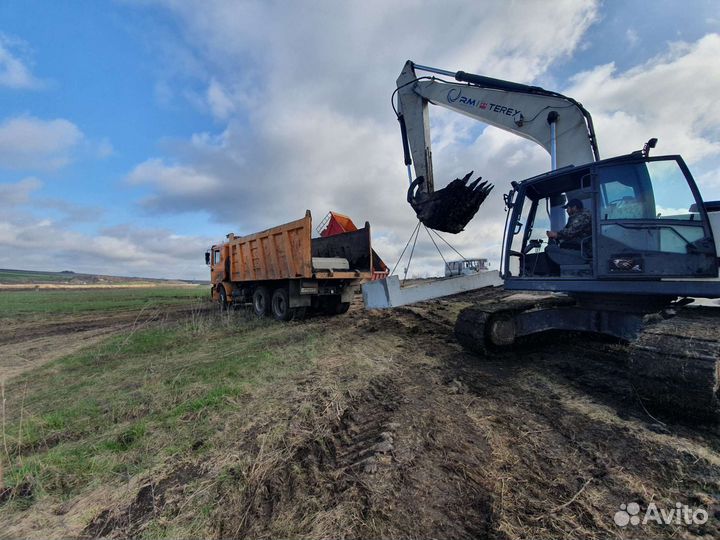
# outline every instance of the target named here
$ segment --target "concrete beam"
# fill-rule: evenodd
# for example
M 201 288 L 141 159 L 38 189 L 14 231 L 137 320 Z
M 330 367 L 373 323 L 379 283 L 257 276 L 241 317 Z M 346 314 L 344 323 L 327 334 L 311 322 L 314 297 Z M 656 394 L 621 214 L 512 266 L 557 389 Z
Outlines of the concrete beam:
M 399 277 L 394 275 L 382 280 L 371 281 L 362 285 L 363 299 L 366 309 L 386 309 L 456 294 L 462 292 L 493 286 L 500 286 L 504 283 L 497 271 L 485 271 L 474 274 L 443 279 L 422 284 L 405 287 L 401 287 Z

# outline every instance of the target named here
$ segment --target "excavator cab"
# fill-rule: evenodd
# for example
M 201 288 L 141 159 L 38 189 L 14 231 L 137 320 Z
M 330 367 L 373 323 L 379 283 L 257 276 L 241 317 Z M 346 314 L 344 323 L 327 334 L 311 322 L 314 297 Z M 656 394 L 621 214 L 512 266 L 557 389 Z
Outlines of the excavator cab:
M 569 281 L 574 285 L 555 285 L 554 290 L 589 292 L 598 292 L 598 288 L 588 283 L 603 280 L 659 280 L 663 278 L 697 278 L 718 276 L 716 245 L 707 212 L 691 174 L 680 156 L 647 157 L 639 152 L 575 167 L 569 166 L 513 184 L 512 190 L 505 196 L 508 215 L 504 240 L 503 273 L 506 282 L 526 282 Z M 557 244 L 548 238 L 547 231 L 562 230 L 566 225 L 563 208 L 569 200 L 579 201 L 591 221 L 591 226 L 584 232 Z

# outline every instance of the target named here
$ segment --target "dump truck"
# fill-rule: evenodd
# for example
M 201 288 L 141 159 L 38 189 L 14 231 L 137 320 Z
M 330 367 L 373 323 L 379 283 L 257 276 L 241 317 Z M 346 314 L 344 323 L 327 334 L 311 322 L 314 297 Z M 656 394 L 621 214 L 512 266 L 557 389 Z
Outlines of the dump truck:
M 303 318 L 310 309 L 336 315 L 347 312 L 354 294 L 358 293 L 361 282 L 371 280 L 374 273 L 387 268 L 372 249 L 369 222 L 359 229 L 327 235 L 320 238 L 312 238 L 312 218 L 309 209 L 303 218 L 267 230 L 241 237 L 230 233 L 224 242 L 214 245 L 205 253 L 206 264 L 210 267 L 211 281 L 211 294 L 222 310 L 250 305 L 257 316 L 271 316 L 280 321 Z

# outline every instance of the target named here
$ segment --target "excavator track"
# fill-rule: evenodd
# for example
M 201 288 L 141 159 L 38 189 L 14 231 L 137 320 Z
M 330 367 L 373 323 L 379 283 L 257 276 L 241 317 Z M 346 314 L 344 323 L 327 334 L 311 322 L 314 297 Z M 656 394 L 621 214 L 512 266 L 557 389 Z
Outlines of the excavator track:
M 711 308 L 686 308 L 677 317 L 646 325 L 637 340 L 630 344 L 628 363 L 630 378 L 644 405 L 689 420 L 720 420 L 720 343 L 717 332 L 718 319 Z
M 627 363 L 629 378 L 644 407 L 691 422 L 720 422 L 720 340 L 717 336 L 717 311 L 711 308 L 684 308 L 676 317 L 646 323 L 635 340 L 629 341 Z M 516 344 L 514 318 L 524 312 L 572 305 L 573 299 L 561 297 L 532 299 L 519 294 L 517 299 L 509 298 L 501 302 L 481 304 L 467 308 L 460 313 L 455 325 L 455 337 L 463 347 L 483 356 Z
M 455 326 L 455 336 L 459 343 L 465 348 L 481 355 L 487 354 L 504 346 L 514 345 L 515 341 L 512 337 L 513 316 L 526 311 L 572 305 L 576 302 L 572 298 L 561 296 L 541 296 L 526 294 L 519 294 L 504 299 L 500 302 L 479 304 L 465 309 L 459 313 Z

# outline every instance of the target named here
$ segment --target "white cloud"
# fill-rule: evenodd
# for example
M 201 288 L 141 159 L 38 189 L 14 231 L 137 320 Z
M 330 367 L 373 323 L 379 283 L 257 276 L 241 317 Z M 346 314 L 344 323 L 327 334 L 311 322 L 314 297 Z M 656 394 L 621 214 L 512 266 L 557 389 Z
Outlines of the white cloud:
M 207 93 L 207 100 L 212 112 L 213 116 L 220 120 L 227 119 L 230 114 L 236 109 L 233 101 L 224 88 L 214 77 L 210 83 Z
M 720 167 L 717 167 L 709 171 L 703 171 L 699 174 L 694 175 L 696 181 L 701 188 L 713 193 L 712 198 L 716 199 L 720 199 Z M 709 200 L 708 196 L 703 198 Z
M 406 178 L 397 126 L 388 103 L 397 76 L 406 58 L 452 70 L 457 69 L 528 83 L 548 78 L 548 68 L 583 49 L 586 29 L 598 19 L 597 2 L 495 3 L 455 2 L 432 9 L 414 2 L 323 2 L 305 3 L 159 0 L 181 23 L 183 46 L 164 48 L 166 54 L 183 61 L 165 63 L 176 69 L 175 80 L 159 82 L 155 92 L 165 102 L 185 98 L 223 123 L 217 133 L 204 132 L 165 145 L 168 155 L 147 160 L 128 174 L 128 182 L 149 188 L 151 194 L 141 202 L 155 212 L 206 211 L 219 221 L 237 223 L 236 233 L 243 234 L 302 216 L 308 207 L 318 221 L 330 208 L 349 214 L 359 223 L 370 220 L 382 255 L 393 264 L 416 221 L 405 201 Z M 719 94 L 718 71 L 712 69 L 720 51 L 716 34 L 692 43 L 673 43 L 665 54 L 622 73 L 611 63 L 577 75 L 563 92 L 582 101 L 594 116 L 603 157 L 638 149 L 651 135 L 660 137 L 659 152 L 682 153 L 693 163 L 718 158 L 719 111 L 712 101 Z M 533 144 L 491 127 L 479 132 L 475 122 L 435 108 L 431 110 L 437 187 L 473 169 L 497 187 L 466 231 L 448 239 L 467 257 L 489 257 L 497 266 L 504 219 L 502 197 L 510 182 L 547 170 L 549 156 Z M 441 272 L 442 264 L 424 231 L 418 241 L 413 266 L 420 272 Z M 638 39 L 632 27 L 624 36 L 631 47 Z M 718 177 L 707 170 L 701 180 Z M 448 258 L 456 256 L 442 244 Z
M 639 36 L 637 32 L 634 28 L 629 28 L 626 30 L 626 34 L 625 36 L 629 46 L 632 47 L 636 46 L 639 41 Z
M 597 2 L 593 0 L 567 0 L 550 3 L 525 3 L 520 10 L 516 4 L 500 2 L 485 3 L 480 7 L 470 0 L 441 4 L 424 5 L 412 0 L 393 2 L 338 2 L 327 0 L 308 3 L 270 2 L 255 0 L 240 3 L 228 0 L 177 2 L 173 0 L 157 0 L 181 21 L 184 43 L 169 47 L 166 38 L 157 48 L 166 58 L 165 65 L 176 70 L 174 83 L 189 87 L 188 78 L 197 77 L 205 87 L 209 83 L 208 94 L 222 90 L 218 95 L 223 106 L 218 110 L 207 106 L 208 95 L 199 100 L 194 88 L 178 92 L 199 108 L 202 103 L 214 113 L 225 111 L 228 98 L 237 110 L 252 114 L 261 109 L 274 106 L 280 112 L 321 103 L 357 117 L 385 118 L 386 110 L 377 104 L 387 103 L 389 91 L 405 60 L 411 58 L 419 62 L 447 68 L 481 72 L 520 81 L 532 81 L 554 62 L 571 54 L 580 44 L 584 32 L 597 18 Z
M 68 120 L 62 119 L 44 120 L 30 116 L 20 116 L 7 119 L 0 124 L 0 168 L 15 169 L 44 170 L 51 170 L 58 169 L 68 164 L 71 160 L 73 151 L 84 138 L 83 134 L 77 126 Z
M 137 166 L 128 176 L 128 182 L 135 185 L 148 184 L 171 196 L 194 196 L 219 187 L 219 181 L 211 175 L 200 172 L 191 167 L 165 164 L 161 159 L 154 158 L 146 161 Z
M 14 206 L 28 203 L 30 200 L 31 193 L 37 191 L 42 185 L 41 181 L 34 177 L 29 177 L 23 179 L 16 183 L 6 183 L 0 184 L 0 208 L 7 209 Z
M 128 226 L 117 227 L 104 230 L 94 235 L 75 232 L 49 219 L 38 219 L 11 220 L 0 218 L 0 267 L 56 271 L 65 270 L 113 275 L 207 279 L 209 274 L 203 260 L 203 253 L 210 244 L 210 239 L 196 236 L 180 236 L 166 230 L 157 229 L 143 230 Z M 18 253 L 22 253 L 22 260 L 18 259 Z
M 691 163 L 710 157 L 720 157 L 720 110 L 715 103 L 720 91 L 720 70 L 714 69 L 720 54 L 720 34 L 709 34 L 694 43 L 675 43 L 670 45 L 668 52 L 628 71 L 618 72 L 613 64 L 602 65 L 573 77 L 572 85 L 563 92 L 580 100 L 593 115 L 601 153 L 606 158 L 641 148 L 643 143 L 652 136 L 660 138 L 656 153 L 681 153 Z
M 348 214 L 359 223 L 371 221 L 378 252 L 393 265 L 417 220 L 404 199 L 407 184 L 398 129 L 388 101 L 405 59 L 452 70 L 461 69 L 525 83 L 547 82 L 549 69 L 586 47 L 586 30 L 598 19 L 599 3 L 594 1 L 449 3 L 329 1 L 293 3 L 261 0 L 157 0 L 134 5 L 159 4 L 176 17 L 181 35 L 168 39 L 171 29 L 158 33 L 156 45 L 165 62 L 153 92 L 161 106 L 176 107 L 181 99 L 214 118 L 218 131 L 194 133 L 183 140 L 163 141 L 164 154 L 142 161 L 129 172 L 125 181 L 148 192 L 141 204 L 154 212 L 206 211 L 218 221 L 236 223 L 235 233 L 244 234 L 299 217 L 310 207 L 317 222 L 330 208 Z M 637 149 L 651 136 L 660 137 L 659 153 L 681 153 L 698 168 L 700 185 L 720 187 L 720 111 L 712 101 L 720 94 L 719 70 L 714 69 L 720 50 L 720 38 L 713 33 L 693 43 L 671 43 L 666 53 L 622 73 L 611 63 L 577 75 L 563 92 L 580 100 L 594 115 L 602 155 L 607 157 Z M 29 245 L 37 267 L 159 275 L 208 276 L 201 257 L 209 239 L 174 235 L 168 231 L 116 227 L 93 234 L 74 233 L 55 217 L 41 221 L 18 212 L 0 217 L 0 246 Z M 478 129 L 479 123 L 434 107 L 431 112 L 436 180 L 438 187 L 472 169 L 497 186 L 466 231 L 448 239 L 467 257 L 489 257 L 497 267 L 504 219 L 502 196 L 511 182 L 547 170 L 549 158 L 538 146 L 494 128 Z M 75 125 L 65 119 L 43 120 L 25 116 L 0 123 L 0 168 L 54 169 L 69 162 L 80 143 L 101 157 L 113 152 L 110 143 L 89 144 Z M 0 40 L 0 85 L 29 88 L 38 83 L 16 46 Z M 410 273 L 441 273 L 442 263 L 425 231 L 421 232 Z M 40 182 L 30 177 L 9 187 L 0 184 L 0 196 L 12 205 L 28 205 Z M 44 200 L 45 207 L 69 216 L 83 210 Z M 617 39 L 633 47 L 639 35 L 631 27 Z M 457 257 L 446 245 L 438 243 L 448 259 Z
M 64 200 L 43 198 L 36 193 L 43 183 L 35 177 L 27 177 L 17 182 L 0 184 L 0 267 L 42 270 L 68 270 L 115 275 L 133 275 L 151 277 L 185 277 L 207 279 L 207 269 L 203 263 L 203 252 L 211 244 L 208 237 L 178 235 L 164 229 L 142 229 L 128 225 L 105 228 L 93 233 L 81 233 L 72 229 L 78 222 L 97 221 L 100 210 L 81 206 Z
M 115 153 L 113 146 L 109 140 L 105 138 L 99 141 L 95 146 L 96 154 L 98 158 L 103 159 L 111 156 Z
M 42 87 L 42 82 L 33 76 L 25 61 L 18 56 L 13 50 L 23 46 L 22 42 L 16 39 L 0 34 L 0 87 L 6 87 L 16 89 L 36 89 Z
M 514 4 L 458 2 L 427 7 L 414 2 L 333 2 L 294 3 L 253 1 L 174 2 L 158 1 L 179 18 L 187 52 L 170 51 L 172 56 L 197 59 L 177 70 L 175 96 L 186 95 L 193 105 L 210 111 L 215 119 L 228 119 L 218 134 L 200 133 L 168 146 L 168 158 L 142 163 L 143 181 L 154 193 L 141 203 L 154 212 L 205 211 L 218 220 L 237 224 L 235 233 L 244 234 L 299 217 L 310 207 L 317 222 L 330 208 L 348 214 L 359 223 L 370 221 L 390 260 L 401 251 L 416 218 L 404 199 L 407 186 L 398 127 L 388 101 L 405 60 L 529 82 L 544 73 L 552 63 L 569 56 L 580 44 L 585 31 L 598 15 L 595 1 Z M 473 169 L 499 186 L 469 231 L 451 240 L 464 246 L 468 255 L 498 254 L 501 232 L 495 221 L 504 219 L 501 193 L 506 190 L 504 183 L 520 174 L 539 172 L 548 165 L 541 152 L 525 142 L 488 129 L 470 148 L 466 145 L 477 137 L 474 126 L 433 109 L 436 179 L 438 186 Z M 416 249 L 415 260 L 434 268 L 435 249 L 427 238 Z M 208 91 L 200 97 L 188 78 L 194 77 Z M 137 168 L 129 177 L 139 184 Z M 177 189 L 190 183 L 198 189 Z

